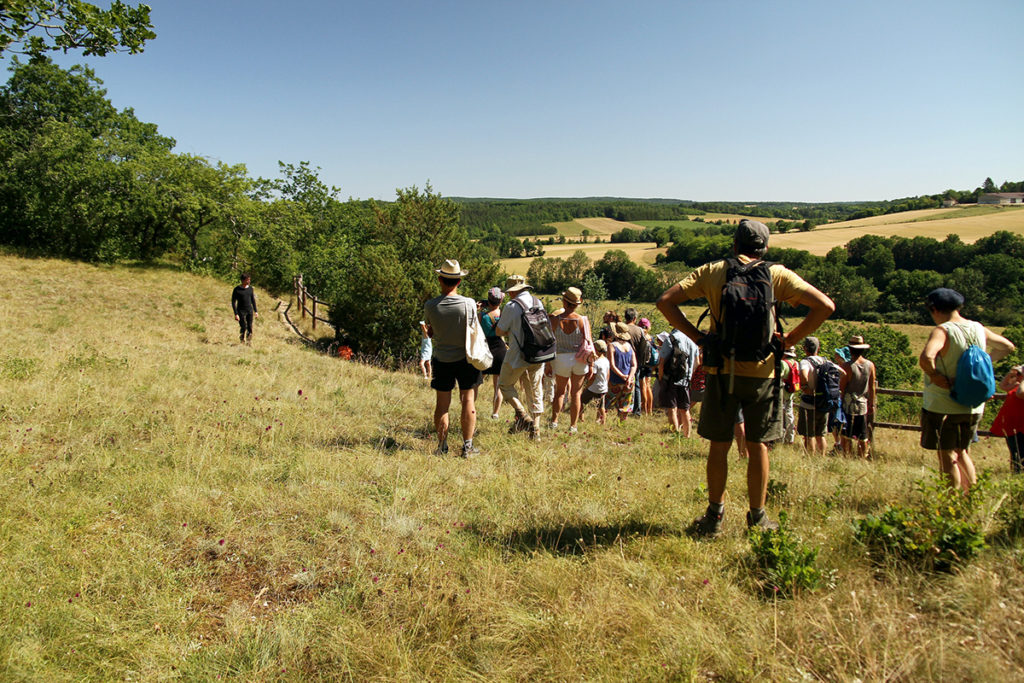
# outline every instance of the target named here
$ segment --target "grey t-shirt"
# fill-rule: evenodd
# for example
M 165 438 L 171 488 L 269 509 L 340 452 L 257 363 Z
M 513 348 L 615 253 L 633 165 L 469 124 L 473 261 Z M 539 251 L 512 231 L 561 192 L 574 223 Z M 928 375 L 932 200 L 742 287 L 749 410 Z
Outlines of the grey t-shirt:
M 424 303 L 424 320 L 433 330 L 433 359 L 443 362 L 458 362 L 466 359 L 466 344 L 467 314 L 470 322 L 476 318 L 476 305 L 474 299 L 455 294 L 436 297 Z
M 503 363 L 513 369 L 529 365 L 523 357 L 521 348 L 522 330 L 522 317 L 523 311 L 529 308 L 533 303 L 534 297 L 528 290 L 524 290 L 504 307 L 496 326 L 501 332 L 507 334 L 506 339 L 508 347 Z

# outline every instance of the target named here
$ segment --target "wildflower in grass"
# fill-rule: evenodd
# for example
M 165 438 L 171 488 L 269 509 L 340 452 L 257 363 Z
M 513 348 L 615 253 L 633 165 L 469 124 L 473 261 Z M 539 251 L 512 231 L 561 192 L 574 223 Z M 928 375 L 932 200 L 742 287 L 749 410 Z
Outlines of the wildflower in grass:
M 372 579 L 373 583 L 378 583 L 379 581 L 379 577 L 377 576 L 373 576 Z
M 298 391 L 298 395 L 301 396 L 302 396 L 303 392 L 302 389 L 299 389 Z
M 224 540 L 223 538 L 219 540 L 219 545 L 223 546 L 225 543 L 225 538 Z

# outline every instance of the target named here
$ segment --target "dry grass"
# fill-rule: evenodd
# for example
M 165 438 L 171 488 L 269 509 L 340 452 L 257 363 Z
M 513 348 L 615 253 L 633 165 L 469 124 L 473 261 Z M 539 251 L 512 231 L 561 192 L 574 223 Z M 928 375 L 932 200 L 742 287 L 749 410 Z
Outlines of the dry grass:
M 304 349 L 268 309 L 258 323 L 253 347 L 240 346 L 227 307 L 230 285 L 174 272 L 0 257 L 0 281 L 11 295 L 1 301 L 0 501 L 0 678 L 7 680 L 310 680 L 754 680 L 1013 680 L 1024 676 L 1024 659 L 1015 647 L 1024 633 L 1024 585 L 1020 546 L 990 550 L 961 574 L 934 577 L 872 566 L 851 542 L 850 520 L 906 495 L 911 483 L 934 465 L 907 435 L 884 434 L 875 463 L 812 458 L 786 447 L 773 453 L 773 479 L 788 485 L 770 501 L 771 510 L 788 509 L 797 532 L 821 550 L 821 564 L 836 571 L 836 586 L 776 604 L 760 599 L 745 568 L 742 462 L 734 456 L 726 534 L 714 543 L 694 542 L 681 530 L 704 506 L 704 444 L 667 435 L 660 417 L 601 427 L 586 422 L 576 438 L 548 433 L 537 445 L 506 434 L 507 421 L 482 420 L 477 440 L 484 453 L 471 461 L 433 457 L 429 423 L 433 396 L 421 379 L 327 358 Z M 975 450 L 982 468 L 1007 476 L 1003 445 L 987 441 Z
M 771 236 L 771 246 L 802 249 L 817 255 L 824 255 L 835 246 L 841 246 L 858 237 L 869 234 L 891 237 L 906 237 L 925 236 L 941 240 L 950 234 L 956 234 L 968 244 L 1000 230 L 1024 233 L 1024 208 L 997 207 L 979 212 L 976 207 L 966 206 L 952 209 L 932 209 L 879 216 L 861 220 L 820 226 L 809 232 L 791 232 Z
M 658 254 L 665 254 L 666 248 L 658 248 L 654 242 L 632 243 L 602 243 L 543 245 L 545 258 L 567 258 L 578 250 L 582 250 L 590 258 L 595 261 L 600 259 L 605 253 L 611 250 L 620 250 L 625 252 L 633 262 L 648 268 L 652 268 Z M 526 273 L 534 257 L 504 259 L 499 262 L 508 273 Z

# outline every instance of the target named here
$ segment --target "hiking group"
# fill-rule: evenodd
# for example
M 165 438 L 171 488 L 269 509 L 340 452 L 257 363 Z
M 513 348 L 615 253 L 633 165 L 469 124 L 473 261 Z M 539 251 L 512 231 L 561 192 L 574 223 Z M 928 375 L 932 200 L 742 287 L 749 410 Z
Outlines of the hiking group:
M 448 454 L 448 411 L 454 386 L 459 386 L 462 409 L 462 458 L 480 453 L 472 441 L 476 429 L 475 392 L 487 373 L 495 378 L 491 420 L 505 403 L 515 412 L 510 430 L 539 440 L 546 401 L 552 408 L 547 430 L 558 430 L 562 412 L 568 412 L 568 434 L 575 434 L 589 404 L 595 404 L 597 423 L 604 424 L 609 409 L 623 421 L 631 415 L 650 415 L 656 403 L 665 410 L 670 430 L 689 437 L 692 406 L 701 403 L 696 433 L 708 440 L 707 471 L 708 506 L 689 530 L 699 537 L 719 534 L 724 516 L 729 451 L 734 440 L 746 463 L 748 527 L 778 528 L 765 511 L 771 447 L 777 443 L 794 444 L 799 436 L 807 453 L 826 454 L 828 433 L 835 435 L 834 451 L 869 458 L 877 397 L 877 371 L 867 355 L 871 346 L 858 334 L 827 358 L 821 355 L 821 341 L 812 334 L 836 309 L 830 298 L 783 265 L 764 261 L 770 230 L 761 222 L 745 219 L 736 228 L 731 257 L 702 265 L 661 295 L 655 304 L 671 328 L 650 337 L 650 321 L 629 307 L 621 320 L 615 311 L 606 312 L 596 341 L 588 318 L 577 312 L 583 301 L 581 290 L 571 286 L 561 295 L 561 306 L 549 314 L 521 275 L 508 276 L 505 292 L 494 286 L 482 303 L 456 293 L 464 273 L 457 261 L 447 261 L 436 270 L 442 294 L 424 304 L 423 340 L 433 341 L 431 386 L 436 392 L 434 419 L 438 454 Z M 935 452 L 951 487 L 966 489 L 977 479 L 969 451 L 985 403 L 994 393 L 992 362 L 1014 351 L 1009 340 L 958 314 L 964 298 L 949 288 L 931 291 L 924 301 L 936 325 L 918 361 L 926 376 L 921 425 L 921 446 Z M 1024 470 L 1024 367 L 1016 367 L 1001 383 L 1009 394 L 993 428 L 1007 440 L 1014 471 Z M 688 319 L 679 305 L 691 300 L 707 301 L 708 331 Z M 777 313 L 779 303 L 806 309 L 806 315 L 786 332 Z

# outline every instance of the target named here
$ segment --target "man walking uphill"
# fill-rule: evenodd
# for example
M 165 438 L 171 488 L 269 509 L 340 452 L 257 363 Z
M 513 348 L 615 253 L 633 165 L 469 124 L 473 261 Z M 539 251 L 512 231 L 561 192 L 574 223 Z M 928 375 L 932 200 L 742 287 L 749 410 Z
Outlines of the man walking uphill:
M 816 329 L 835 310 L 832 300 L 784 266 L 760 261 L 768 246 L 769 228 L 760 222 L 742 219 L 735 233 L 733 247 L 734 257 L 703 265 L 661 295 L 656 304 L 670 324 L 701 345 L 708 382 L 697 432 L 710 442 L 707 472 L 709 503 L 705 514 L 694 522 L 690 531 L 699 536 L 716 536 L 721 529 L 727 476 L 728 454 L 739 409 L 745 419 L 747 460 L 748 526 L 776 528 L 764 511 L 769 471 L 767 444 L 782 437 L 781 379 L 776 370 L 785 348 L 789 348 Z M 709 334 L 702 334 L 686 317 L 678 307 L 683 301 L 706 298 L 712 320 Z M 785 336 L 776 320 L 774 305 L 778 301 L 809 307 L 808 315 Z
M 479 453 L 472 440 L 476 424 L 475 401 L 476 387 L 482 382 L 482 374 L 466 359 L 467 329 L 476 323 L 477 307 L 473 299 L 459 295 L 457 290 L 462 278 L 469 273 L 462 271 L 458 261 L 448 260 L 436 271 L 442 294 L 424 303 L 424 318 L 428 334 L 433 339 L 433 377 L 429 385 L 436 391 L 434 422 L 438 437 L 437 455 L 448 454 L 449 409 L 452 391 L 457 382 L 460 393 L 463 446 L 460 455 L 465 458 Z
M 240 342 L 251 342 L 253 321 L 258 315 L 254 291 L 251 285 L 251 278 L 247 273 L 243 273 L 240 277 L 241 284 L 233 289 L 231 302 L 235 320 L 240 324 Z

